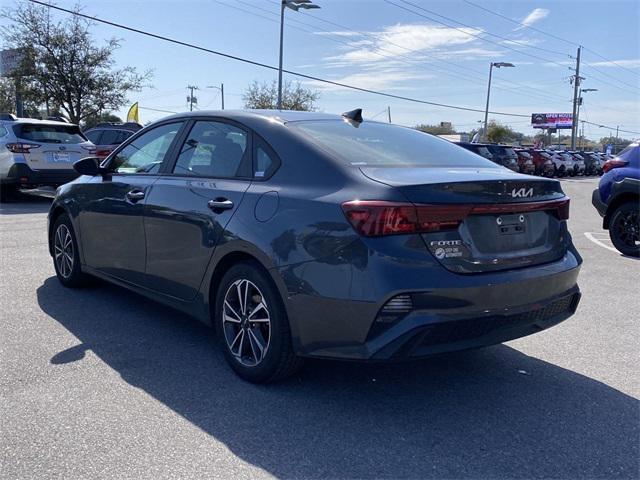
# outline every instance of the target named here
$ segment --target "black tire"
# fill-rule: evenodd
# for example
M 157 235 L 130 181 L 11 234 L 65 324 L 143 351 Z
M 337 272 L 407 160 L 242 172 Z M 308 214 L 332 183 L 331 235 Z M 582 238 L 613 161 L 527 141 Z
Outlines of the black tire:
M 640 257 L 640 208 L 638 202 L 631 201 L 622 204 L 616 208 L 612 215 L 609 225 L 609 234 L 612 242 L 618 251 L 627 256 Z
M 302 365 L 302 359 L 296 355 L 293 349 L 288 319 L 282 300 L 275 286 L 262 267 L 255 262 L 248 261 L 236 264 L 225 273 L 218 287 L 216 295 L 214 321 L 217 334 L 226 359 L 233 370 L 243 379 L 253 383 L 268 383 L 283 379 L 295 373 Z M 233 301 L 241 296 L 245 285 L 249 294 L 244 293 L 245 307 Z M 268 319 L 268 333 L 266 323 L 254 323 L 249 319 L 263 317 Z M 248 343 L 244 344 L 245 333 Z M 259 355 L 262 351 L 260 345 L 264 348 L 264 353 Z M 258 322 L 266 322 L 263 318 Z
M 56 220 L 53 228 L 51 241 L 53 252 L 53 260 L 56 276 L 63 286 L 70 288 L 81 288 L 91 285 L 93 279 L 89 276 L 81 271 L 80 261 L 76 236 L 73 227 L 69 218 L 66 214 L 62 214 Z
M 0 186 L 0 202 L 4 203 L 8 203 L 14 201 L 18 192 L 17 186 L 12 184 L 6 184 Z

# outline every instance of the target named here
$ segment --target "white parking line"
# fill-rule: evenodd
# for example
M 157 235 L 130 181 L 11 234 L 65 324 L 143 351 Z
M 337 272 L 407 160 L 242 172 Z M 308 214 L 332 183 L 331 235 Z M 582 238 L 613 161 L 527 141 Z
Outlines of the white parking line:
M 589 232 L 585 232 L 584 234 L 589 240 L 598 245 L 606 249 L 614 252 L 618 254 L 620 254 L 617 249 L 604 243 L 600 240 L 595 237 L 593 233 Z M 601 234 L 603 233 L 599 232 L 597 233 Z M 608 241 L 608 236 L 607 239 Z

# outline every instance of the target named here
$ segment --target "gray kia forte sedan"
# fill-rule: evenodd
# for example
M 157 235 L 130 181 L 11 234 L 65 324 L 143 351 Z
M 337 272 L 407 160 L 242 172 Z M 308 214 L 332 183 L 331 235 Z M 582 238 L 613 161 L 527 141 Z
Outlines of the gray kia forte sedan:
M 363 120 L 359 109 L 340 115 L 278 111 L 196 112 L 168 117 L 137 132 L 99 164 L 91 157 L 74 164 L 81 177 L 59 188 L 49 215 L 49 248 L 59 280 L 66 287 L 81 287 L 97 276 L 192 315 L 214 326 L 229 364 L 243 378 L 255 383 L 281 379 L 298 369 L 304 357 L 326 357 L 354 360 L 391 361 L 495 344 L 541 331 L 573 315 L 580 299 L 577 277 L 582 261 L 566 228 L 570 204 L 558 181 L 517 174 L 449 142 L 409 128 Z

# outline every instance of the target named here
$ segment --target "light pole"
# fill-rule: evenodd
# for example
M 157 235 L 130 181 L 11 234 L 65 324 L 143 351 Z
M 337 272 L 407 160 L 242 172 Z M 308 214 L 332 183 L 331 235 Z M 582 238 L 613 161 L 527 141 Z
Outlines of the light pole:
M 588 88 L 586 89 L 579 89 L 579 93 L 578 98 L 576 112 L 576 117 L 574 120 L 574 122 L 576 126 L 576 131 L 579 120 L 580 107 L 581 107 L 583 101 L 582 94 L 585 93 L 598 91 L 598 89 Z M 584 128 L 584 123 L 583 126 Z
M 504 67 L 516 67 L 512 63 L 506 62 L 490 62 L 490 68 L 488 84 L 487 96 L 484 123 L 483 139 L 486 141 L 487 139 L 488 113 L 489 109 L 490 93 L 491 86 L 492 72 L 493 67 L 499 68 Z
M 221 109 L 224 110 L 224 85 L 225 84 L 221 83 L 220 87 L 216 86 L 207 86 L 206 88 L 214 89 L 218 89 L 221 93 Z
M 281 111 L 282 103 L 282 81 L 283 59 L 283 44 L 284 22 L 284 15 L 285 7 L 297 11 L 301 8 L 306 9 L 317 9 L 321 7 L 315 4 L 310 0 L 282 0 L 281 4 L 280 27 L 279 63 L 278 78 L 278 86 L 277 109 Z

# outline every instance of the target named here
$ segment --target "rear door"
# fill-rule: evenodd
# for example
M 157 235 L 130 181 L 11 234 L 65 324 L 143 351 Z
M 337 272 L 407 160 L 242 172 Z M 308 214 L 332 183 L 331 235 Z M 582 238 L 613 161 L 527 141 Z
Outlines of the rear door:
M 71 125 L 41 122 L 43 123 L 20 123 L 14 126 L 14 132 L 18 140 L 39 146 L 29 149 L 29 153 L 24 154 L 28 166 L 34 170 L 47 170 L 72 169 L 74 162 L 88 155 L 91 145 L 84 136 L 77 125 Z
M 250 132 L 241 125 L 220 119 L 202 119 L 193 121 L 188 127 L 189 131 L 177 152 L 176 158 L 154 185 L 147 200 L 145 223 L 147 254 L 146 272 L 152 289 L 184 300 L 192 300 L 197 294 L 206 269 L 216 246 L 221 240 L 226 226 L 238 208 L 251 182 L 252 169 L 251 138 Z
M 175 146 L 177 137 L 185 122 L 179 121 L 160 125 L 144 132 L 110 157 L 107 167 L 112 174 L 94 177 L 91 182 L 78 184 L 76 197 L 81 204 L 78 218 L 80 237 L 83 249 L 84 261 L 87 265 L 101 272 L 138 285 L 145 285 L 146 250 L 144 224 L 144 209 L 153 186 L 158 177 L 162 163 Z

